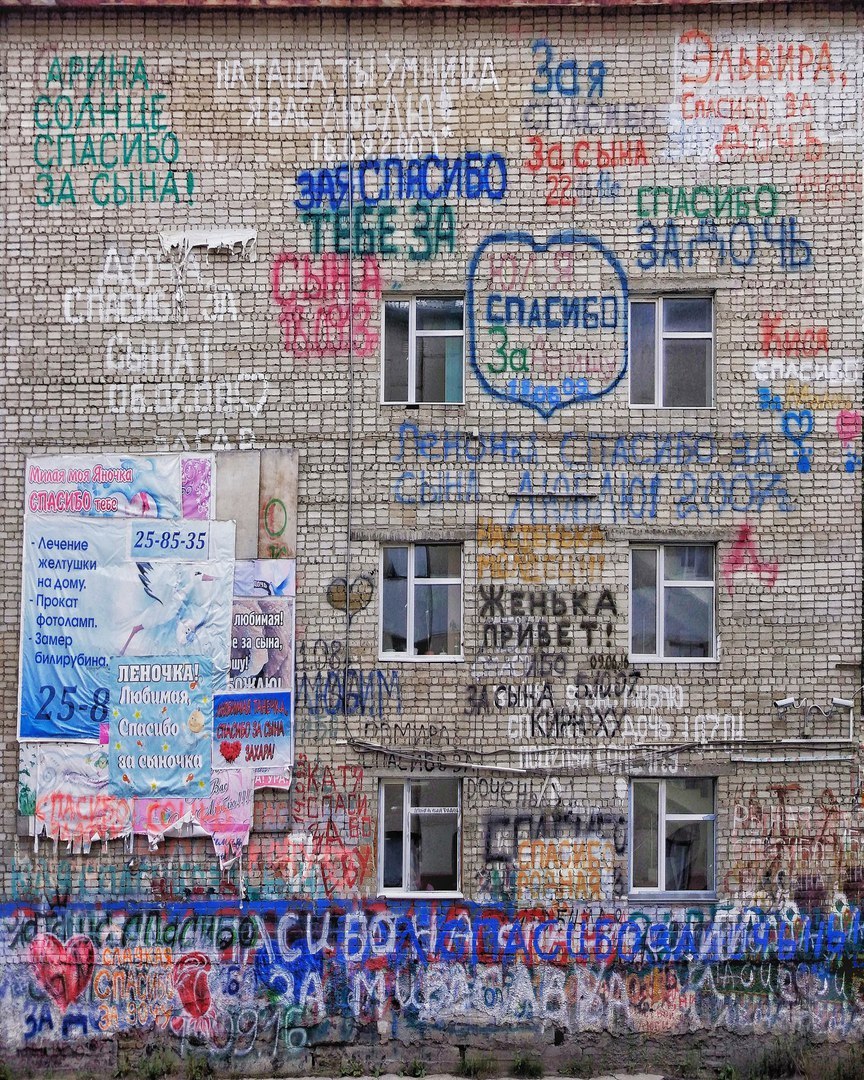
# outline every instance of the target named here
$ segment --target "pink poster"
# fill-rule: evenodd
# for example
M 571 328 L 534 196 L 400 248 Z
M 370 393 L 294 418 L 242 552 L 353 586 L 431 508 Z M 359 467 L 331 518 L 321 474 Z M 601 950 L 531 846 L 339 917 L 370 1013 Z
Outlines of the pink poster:
M 240 857 L 243 848 L 248 842 L 252 818 L 254 782 L 252 770 L 230 769 L 212 773 L 210 797 L 195 799 L 161 798 L 133 799 L 133 832 L 148 835 L 151 845 L 155 847 L 168 831 L 185 824 L 196 826 L 212 838 L 220 863 L 224 867 Z

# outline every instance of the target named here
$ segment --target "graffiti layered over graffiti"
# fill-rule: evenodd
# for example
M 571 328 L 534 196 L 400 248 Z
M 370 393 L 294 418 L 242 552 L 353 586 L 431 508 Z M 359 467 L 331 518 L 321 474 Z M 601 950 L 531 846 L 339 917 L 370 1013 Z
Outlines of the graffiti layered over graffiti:
M 7 907 L 3 916 L 4 995 L 16 994 L 27 1000 L 17 1022 L 3 1030 L 5 1046 L 50 1045 L 63 1037 L 96 1035 L 137 1029 L 158 1030 L 230 1058 L 267 1046 L 274 1057 L 283 1058 L 346 1024 L 366 1026 L 385 1018 L 397 1027 L 433 1028 L 456 1022 L 472 1028 L 538 1026 L 570 1031 L 684 1031 L 704 1027 L 751 1033 L 771 1024 L 777 1029 L 853 1034 L 861 1029 L 859 960 L 862 948 L 859 910 L 844 907 L 810 913 L 743 908 L 708 911 L 634 911 L 627 916 L 590 908 L 559 916 L 554 910 L 437 902 L 367 905 L 258 903 L 236 907 L 204 902 L 104 910 L 72 907 L 43 912 Z

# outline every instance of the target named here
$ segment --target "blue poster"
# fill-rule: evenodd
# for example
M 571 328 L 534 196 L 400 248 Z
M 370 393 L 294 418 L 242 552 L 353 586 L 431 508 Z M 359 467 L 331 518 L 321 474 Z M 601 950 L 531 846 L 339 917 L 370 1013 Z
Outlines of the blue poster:
M 211 657 L 213 690 L 227 685 L 232 611 L 234 522 L 182 522 L 183 542 L 192 546 L 171 559 L 167 551 L 134 553 L 136 522 L 28 515 L 25 519 L 23 569 L 19 739 L 105 740 L 112 708 L 119 703 L 110 660 L 115 657 Z M 198 536 L 206 525 L 208 560 L 192 561 Z
M 274 771 L 289 769 L 293 764 L 293 751 L 292 694 L 285 690 L 267 692 L 215 695 L 213 730 L 213 769 L 256 767 Z
M 199 798 L 210 789 L 210 748 L 213 716 L 212 671 L 210 660 L 203 656 L 170 656 L 166 657 L 114 658 L 111 664 L 112 700 L 108 750 L 110 787 L 113 794 L 129 797 L 180 796 L 186 798 Z

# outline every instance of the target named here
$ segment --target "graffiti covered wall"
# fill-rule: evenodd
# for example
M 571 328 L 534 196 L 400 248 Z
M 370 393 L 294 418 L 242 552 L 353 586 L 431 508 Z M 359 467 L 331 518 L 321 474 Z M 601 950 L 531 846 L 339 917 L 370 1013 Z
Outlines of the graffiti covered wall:
M 859 908 L 864 878 L 859 740 L 861 636 L 861 13 L 851 4 L 586 12 L 542 9 L 404 12 L 24 12 L 3 14 L 5 197 L 15 228 L 3 238 L 11 307 L 4 387 L 6 462 L 3 700 L 7 729 L 0 868 L 0 1035 L 10 1052 L 71 1051 L 84 1040 L 157 1039 L 230 1068 L 335 1062 L 342 1053 L 455 1064 L 456 1046 L 503 1048 L 514 1033 L 553 1063 L 573 1062 L 579 1038 L 605 1037 L 621 1062 L 629 1035 L 659 1036 L 669 1060 L 713 1034 L 861 1039 Z

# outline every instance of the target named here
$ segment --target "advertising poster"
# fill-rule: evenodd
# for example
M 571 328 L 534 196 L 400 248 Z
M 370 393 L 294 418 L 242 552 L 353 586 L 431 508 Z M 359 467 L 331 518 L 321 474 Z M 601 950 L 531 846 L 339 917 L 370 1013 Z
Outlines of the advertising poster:
M 17 813 L 23 817 L 31 817 L 35 813 L 38 753 L 41 743 L 21 743 L 19 750 L 18 788 Z
M 111 789 L 116 794 L 132 796 L 151 796 L 156 793 L 185 797 L 202 796 L 210 787 L 210 743 L 212 731 L 212 670 L 209 657 L 171 657 L 115 658 L 112 662 L 112 700 L 108 752 Z
M 290 790 L 292 782 L 292 769 L 284 769 L 277 773 L 271 773 L 256 768 L 254 776 L 254 787 L 256 791 L 266 789 Z
M 110 792 L 108 758 L 104 747 L 59 742 L 52 744 L 40 744 L 37 749 L 34 811 L 37 833 L 44 832 L 52 840 L 71 842 L 77 849 L 87 851 L 92 842 L 116 839 L 132 832 L 132 803 L 130 799 L 118 797 Z
M 105 740 L 111 708 L 116 704 L 116 688 L 112 685 L 111 660 L 115 657 L 211 657 L 213 690 L 225 689 L 228 674 L 234 537 L 234 522 L 175 523 L 154 529 L 136 522 L 28 515 L 25 519 L 23 569 L 19 739 Z
M 27 513 L 72 515 L 105 518 L 142 518 L 207 520 L 211 515 L 212 481 L 212 458 L 208 455 L 164 455 L 144 456 L 82 454 L 28 458 L 25 485 L 25 505 Z

